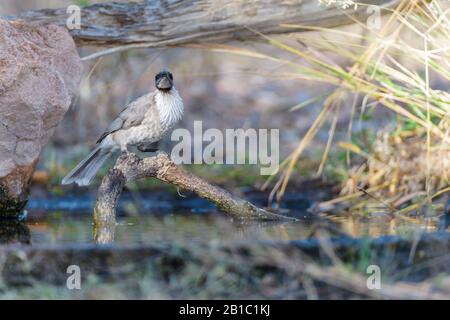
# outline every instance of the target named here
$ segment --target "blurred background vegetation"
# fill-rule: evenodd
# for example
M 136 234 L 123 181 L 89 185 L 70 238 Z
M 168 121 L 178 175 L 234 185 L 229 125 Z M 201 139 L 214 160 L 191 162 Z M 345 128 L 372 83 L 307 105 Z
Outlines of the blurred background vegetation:
M 339 197 L 323 204 L 321 210 L 348 209 L 364 212 L 375 210 L 391 213 L 401 210 L 408 211 L 426 206 L 433 209 L 432 200 L 445 194 L 448 186 L 449 164 L 448 118 L 449 110 L 449 38 L 448 1 L 401 1 L 400 10 L 382 18 L 380 27 L 370 29 L 365 21 L 335 29 L 312 28 L 309 32 L 295 33 L 301 26 L 285 25 L 293 30 L 291 34 L 274 37 L 261 36 L 255 41 L 244 41 L 221 45 L 200 46 L 196 48 L 144 49 L 127 51 L 85 62 L 85 74 L 78 97 L 43 154 L 34 179 L 35 185 L 54 193 L 61 193 L 60 178 L 86 153 L 113 118 L 127 102 L 153 89 L 153 75 L 162 68 L 168 68 L 175 74 L 175 82 L 186 104 L 186 115 L 180 126 L 192 130 L 193 120 L 203 120 L 203 128 L 279 128 L 282 166 L 278 175 L 268 179 L 258 176 L 257 168 L 246 166 L 192 166 L 188 168 L 222 184 L 251 187 L 270 191 L 270 200 L 280 201 L 286 191 L 295 191 L 296 182 L 319 177 L 338 186 Z M 74 1 L 6 1 L 0 4 L 0 14 L 14 14 L 21 11 L 66 6 Z M 157 182 L 145 181 L 129 187 L 138 189 L 159 186 Z M 79 55 L 85 56 L 97 49 L 82 48 Z M 100 1 L 79 0 L 74 2 L 82 6 Z M 170 144 L 167 140 L 163 149 L 170 150 Z M 441 210 L 442 202 L 436 207 Z
M 450 223 L 450 205 L 446 221 L 439 218 L 448 199 L 450 168 L 449 114 L 450 110 L 450 4 L 448 0 L 402 0 L 397 10 L 381 18 L 379 28 L 359 20 L 352 25 L 333 29 L 310 28 L 309 32 L 295 32 L 308 26 L 286 25 L 293 33 L 274 37 L 261 34 L 256 40 L 242 41 L 219 45 L 202 45 L 194 48 L 144 49 L 127 51 L 84 62 L 85 72 L 77 98 L 42 155 L 33 180 L 32 199 L 52 197 L 62 203 L 60 195 L 95 193 L 98 183 L 89 188 L 61 187 L 60 180 L 87 152 L 110 122 L 128 101 L 154 89 L 154 74 L 164 67 L 174 72 L 175 83 L 185 102 L 186 114 L 180 126 L 192 131 L 194 120 L 202 120 L 204 128 L 280 128 L 281 170 L 270 178 L 259 176 L 259 168 L 251 166 L 194 165 L 186 168 L 237 193 L 261 189 L 273 207 L 290 192 L 291 210 L 306 216 L 305 200 L 320 194 L 322 200 L 302 223 L 270 226 L 249 225 L 231 225 L 228 220 L 195 214 L 206 209 L 195 203 L 187 215 L 170 215 L 156 205 L 145 210 L 158 214 L 139 217 L 139 206 L 133 206 L 140 192 L 164 187 L 151 178 L 128 185 L 132 195 L 123 201 L 127 216 L 119 221 L 116 237 L 117 244 L 134 243 L 192 245 L 195 256 L 208 260 L 205 265 L 189 262 L 182 272 L 164 272 L 164 281 L 156 283 L 153 268 L 129 277 L 130 281 L 109 286 L 94 278 L 87 281 L 85 297 L 142 297 L 151 298 L 194 297 L 312 298 L 323 297 L 323 292 L 307 291 L 300 294 L 296 285 L 303 282 L 311 289 L 311 280 L 338 282 L 338 286 L 351 292 L 358 288 L 366 289 L 366 278 L 358 278 L 378 254 L 383 259 L 383 279 L 397 281 L 417 267 L 418 273 L 437 264 L 432 248 L 418 249 L 420 236 Z M 250 246 L 258 240 L 305 240 L 306 245 L 320 227 L 305 223 L 326 216 L 340 228 L 336 234 L 360 237 L 350 247 L 349 261 L 327 269 L 317 269 L 301 257 L 296 259 L 291 250 L 285 257 L 277 248 L 256 250 L 248 258 L 253 264 L 231 252 L 232 258 L 217 251 L 217 242 L 241 240 Z M 55 221 L 46 225 L 38 214 L 28 220 L 34 243 L 83 243 L 91 241 L 91 220 L 77 216 L 71 220 L 65 212 L 44 213 Z M 414 287 L 387 287 L 388 295 L 376 296 L 377 290 L 369 290 L 369 297 L 410 297 L 410 292 L 425 298 L 430 284 L 444 286 L 449 292 L 447 253 L 439 260 L 447 269 L 432 270 L 422 278 L 429 281 Z M 75 3 L 83 6 L 100 1 L 3 0 L 0 4 L 0 14 L 14 14 L 28 10 L 62 7 Z M 46 285 L 25 290 L 26 297 L 74 297 L 67 290 Z M 374 237 L 390 234 L 403 236 L 412 241 L 393 253 L 391 242 L 373 241 Z M 176 258 L 186 259 L 184 249 L 171 252 L 164 246 L 160 252 L 169 254 L 168 265 Z M 81 48 L 80 56 L 87 56 L 100 48 Z M 14 299 L 23 293 L 13 290 L 3 294 Z M 448 244 L 448 237 L 441 233 L 434 239 Z M 164 141 L 163 149 L 170 152 L 170 141 Z M 325 297 L 349 297 L 332 292 Z M 331 261 L 336 258 L 330 247 L 324 256 L 331 254 Z M 206 250 L 207 244 L 212 244 L 214 255 Z M 335 1 L 317 1 L 323 4 L 336 5 Z M 334 230 L 328 226 L 323 228 L 334 236 Z M 382 244 L 378 253 L 371 245 Z M 87 212 L 92 204 L 88 203 L 82 208 Z M 424 256 L 424 262 L 411 263 Z M 150 200 L 158 201 L 156 192 Z M 81 203 L 84 198 L 80 197 L 74 201 Z

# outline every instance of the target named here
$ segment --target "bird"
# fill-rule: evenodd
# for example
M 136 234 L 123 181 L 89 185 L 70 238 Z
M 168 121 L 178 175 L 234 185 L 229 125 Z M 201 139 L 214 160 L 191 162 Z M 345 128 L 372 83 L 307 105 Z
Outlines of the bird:
M 178 92 L 174 84 L 173 74 L 170 71 L 164 70 L 155 75 L 155 90 L 140 97 L 129 103 L 125 107 L 112 122 L 97 141 L 95 146 L 91 152 L 72 170 L 63 178 L 61 183 L 64 185 L 74 183 L 80 186 L 85 186 L 89 185 L 104 162 L 116 152 L 128 153 L 128 147 L 135 146 L 141 151 L 146 152 L 154 152 L 158 150 L 158 143 L 182 118 L 184 111 L 183 101 Z

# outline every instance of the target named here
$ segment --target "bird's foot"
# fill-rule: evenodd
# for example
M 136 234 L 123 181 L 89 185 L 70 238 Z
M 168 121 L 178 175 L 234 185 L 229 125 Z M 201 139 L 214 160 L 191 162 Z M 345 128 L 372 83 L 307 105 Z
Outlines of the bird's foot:
M 121 149 L 121 152 L 119 157 L 123 159 L 128 159 L 133 157 L 137 157 L 136 156 L 135 154 L 131 152 L 126 149 Z
M 127 150 L 129 149 L 121 149 L 121 155 L 125 156 L 129 156 L 131 153 Z
M 129 164 L 138 163 L 141 159 L 134 153 L 127 150 L 122 150 L 118 160 L 120 162 L 125 162 Z
M 156 157 L 170 160 L 170 156 L 165 152 L 161 150 L 160 150 L 156 152 Z
M 158 142 L 153 142 L 155 143 L 142 143 L 137 146 L 137 149 L 142 152 L 156 152 L 160 149 L 159 148 Z

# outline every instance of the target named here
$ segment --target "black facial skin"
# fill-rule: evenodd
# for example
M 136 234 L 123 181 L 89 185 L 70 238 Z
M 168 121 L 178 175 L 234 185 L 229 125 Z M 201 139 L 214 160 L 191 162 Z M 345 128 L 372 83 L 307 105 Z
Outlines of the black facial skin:
M 173 85 L 173 75 L 168 71 L 160 71 L 155 77 L 155 84 L 158 89 L 162 91 L 169 91 L 172 89 Z

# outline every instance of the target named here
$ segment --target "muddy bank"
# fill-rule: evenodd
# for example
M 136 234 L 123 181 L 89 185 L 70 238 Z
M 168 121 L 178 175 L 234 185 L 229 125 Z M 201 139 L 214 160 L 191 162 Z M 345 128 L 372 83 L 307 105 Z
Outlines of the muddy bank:
M 375 239 L 341 237 L 326 241 L 313 239 L 285 242 L 275 242 L 259 241 L 252 243 L 237 242 L 221 243 L 213 241 L 193 245 L 166 242 L 142 245 L 113 245 L 75 244 L 51 246 L 47 245 L 26 246 L 12 245 L 0 247 L 1 274 L 4 282 L 10 288 L 35 287 L 43 284 L 64 288 L 68 275 L 66 271 L 69 265 L 80 266 L 83 282 L 95 278 L 115 286 L 133 286 L 134 290 L 129 291 L 130 297 L 142 297 L 145 285 L 154 284 L 159 293 L 171 298 L 241 298 L 245 297 L 260 298 L 308 298 L 308 286 L 313 286 L 319 298 L 335 298 L 347 296 L 362 297 L 373 297 L 374 292 L 361 290 L 352 293 L 342 282 L 317 278 L 317 270 L 336 270 L 336 258 L 345 271 L 353 275 L 364 275 L 368 265 L 377 265 L 381 268 L 384 284 L 389 285 L 403 281 L 413 283 L 423 281 L 434 275 L 448 275 L 450 271 L 450 234 L 446 233 L 425 234 L 419 241 L 392 236 L 387 236 Z M 447 294 L 444 289 L 434 288 L 434 293 Z M 409 298 L 418 298 L 413 295 Z

